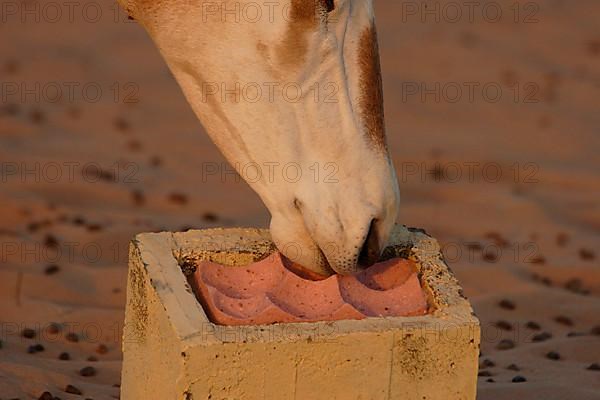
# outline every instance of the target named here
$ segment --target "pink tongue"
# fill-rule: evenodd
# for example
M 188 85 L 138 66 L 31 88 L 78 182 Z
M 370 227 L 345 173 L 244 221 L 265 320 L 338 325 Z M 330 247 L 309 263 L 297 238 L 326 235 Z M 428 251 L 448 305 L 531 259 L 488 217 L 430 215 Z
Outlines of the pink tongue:
M 402 259 L 395 259 L 377 264 L 355 276 L 334 276 L 318 281 L 304 279 L 287 269 L 280 254 L 276 253 L 265 259 L 244 267 L 230 267 L 206 261 L 199 262 L 197 270 L 192 279 L 192 284 L 208 315 L 214 323 L 225 325 L 269 324 L 281 322 L 304 322 L 327 321 L 346 319 L 360 319 L 379 316 L 389 317 L 396 316 L 421 315 L 427 313 L 427 303 L 417 275 L 414 262 Z

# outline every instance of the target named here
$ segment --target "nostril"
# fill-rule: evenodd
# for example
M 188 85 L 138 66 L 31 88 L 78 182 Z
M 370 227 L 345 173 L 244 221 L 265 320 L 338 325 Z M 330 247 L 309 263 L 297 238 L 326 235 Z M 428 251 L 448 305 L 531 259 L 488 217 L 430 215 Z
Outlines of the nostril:
M 374 264 L 379 260 L 380 254 L 380 247 L 379 238 L 376 231 L 376 224 L 377 220 L 373 219 L 370 224 L 368 232 L 366 238 L 359 255 L 358 264 L 362 267 L 366 268 Z

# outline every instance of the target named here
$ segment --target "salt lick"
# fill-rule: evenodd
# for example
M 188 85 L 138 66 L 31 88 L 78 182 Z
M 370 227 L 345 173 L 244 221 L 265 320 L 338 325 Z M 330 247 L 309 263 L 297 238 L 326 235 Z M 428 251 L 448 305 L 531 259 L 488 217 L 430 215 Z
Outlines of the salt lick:
M 211 321 L 225 325 L 266 324 L 280 322 L 311 322 L 350 319 L 361 319 L 371 316 L 397 316 L 420 315 L 427 313 L 426 298 L 420 286 L 415 265 L 411 260 L 395 259 L 377 264 L 356 276 L 334 276 L 318 281 L 303 279 L 288 270 L 280 253 L 276 252 L 266 258 L 244 267 L 230 267 L 208 261 L 200 261 L 191 279 L 191 283 Z

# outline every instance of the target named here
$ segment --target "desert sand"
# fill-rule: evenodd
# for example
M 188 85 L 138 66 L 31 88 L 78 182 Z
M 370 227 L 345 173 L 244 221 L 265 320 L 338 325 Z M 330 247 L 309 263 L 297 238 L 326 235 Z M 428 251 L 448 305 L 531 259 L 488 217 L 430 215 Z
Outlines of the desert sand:
M 600 270 L 598 248 L 600 241 L 600 24 L 600 3 L 591 0 L 522 2 L 500 1 L 493 3 L 503 12 L 499 21 L 491 8 L 484 18 L 480 7 L 457 18 L 446 2 L 429 2 L 433 15 L 413 11 L 423 3 L 376 0 L 385 92 L 389 148 L 396 165 L 402 193 L 400 223 L 424 228 L 444 245 L 444 251 L 483 325 L 479 399 L 591 400 L 600 398 Z M 45 390 L 63 399 L 113 399 L 119 397 L 121 332 L 124 313 L 128 242 L 137 232 L 224 226 L 268 226 L 269 215 L 257 196 L 233 174 L 202 129 L 148 36 L 110 1 L 80 3 L 71 16 L 65 8 L 60 18 L 42 7 L 50 2 L 10 3 L 19 13 L 3 8 L 0 23 L 0 79 L 3 97 L 0 107 L 1 204 L 0 213 L 0 399 L 37 399 Z M 39 11 L 21 15 L 24 4 Z

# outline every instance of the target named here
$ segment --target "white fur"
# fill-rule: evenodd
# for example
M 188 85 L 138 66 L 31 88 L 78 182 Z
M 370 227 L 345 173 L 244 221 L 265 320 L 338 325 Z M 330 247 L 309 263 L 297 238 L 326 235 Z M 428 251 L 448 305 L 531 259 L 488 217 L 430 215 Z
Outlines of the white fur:
M 193 109 L 216 144 L 240 173 L 257 170 L 249 167 L 252 162 L 261 168 L 264 178 L 250 183 L 272 213 L 271 234 L 279 249 L 295 261 L 317 272 L 328 275 L 335 271 L 343 274 L 356 272 L 358 256 L 373 218 L 378 219 L 377 232 L 384 246 L 398 213 L 399 193 L 394 169 L 386 151 L 373 146 L 361 122 L 358 102 L 361 95 L 358 84 L 357 48 L 361 33 L 373 23 L 372 0 L 337 0 L 328 24 L 320 23 L 318 29 L 307 35 L 307 52 L 302 62 L 284 64 L 277 53 L 289 29 L 290 21 L 277 11 L 273 22 L 265 16 L 258 22 L 225 20 L 207 12 L 205 0 L 187 1 L 171 0 L 172 4 L 163 6 L 142 21 L 157 44 Z M 230 95 L 223 102 L 220 93 L 208 96 L 207 91 L 214 83 L 234 88 L 237 81 L 242 88 L 263 87 L 263 95 L 258 102 L 248 102 L 248 95 L 236 103 Z M 274 101 L 270 101 L 264 88 L 269 82 L 298 84 L 305 95 L 297 102 L 286 101 L 280 90 L 275 91 Z M 290 173 L 300 169 L 303 175 L 296 183 L 293 175 L 285 180 L 281 171 L 286 164 Z M 325 102 L 327 84 L 337 88 L 335 102 Z M 319 83 L 321 97 L 316 102 L 312 88 Z M 239 0 L 241 6 L 247 3 L 262 4 L 262 1 Z M 284 8 L 292 0 L 282 0 L 276 10 Z M 335 175 L 328 182 L 325 177 L 335 169 Z M 276 173 L 268 180 L 269 165 Z

